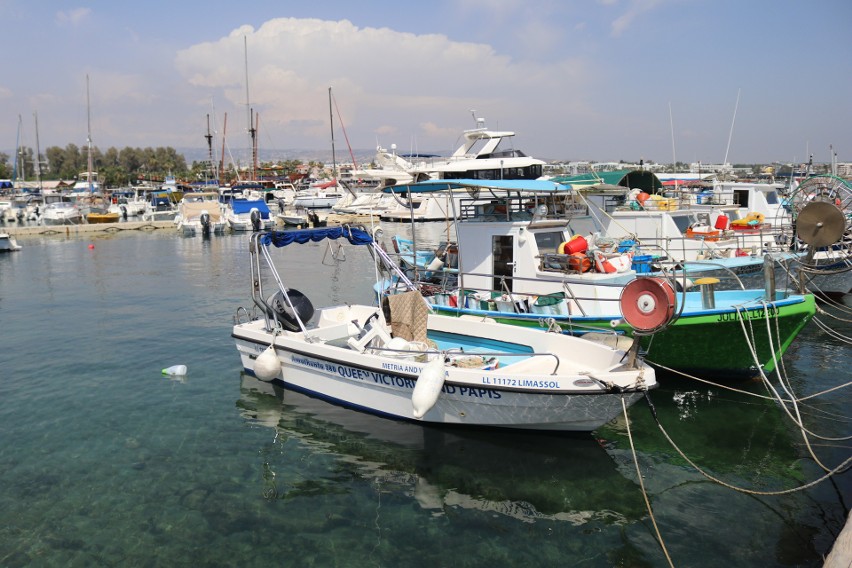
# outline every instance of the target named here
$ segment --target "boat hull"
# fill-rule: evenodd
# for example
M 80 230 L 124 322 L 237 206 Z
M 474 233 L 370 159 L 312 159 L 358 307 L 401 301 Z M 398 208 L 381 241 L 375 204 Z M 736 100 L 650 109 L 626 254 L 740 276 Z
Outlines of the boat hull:
M 88 223 L 91 224 L 116 223 L 119 222 L 120 216 L 118 213 L 89 213 L 86 218 Z
M 806 295 L 795 301 L 773 303 L 766 306 L 754 303 L 738 310 L 690 310 L 690 314 L 677 317 L 666 329 L 640 339 L 645 361 L 658 368 L 707 378 L 728 379 L 741 379 L 753 377 L 762 369 L 766 374 L 774 371 L 780 358 L 816 311 L 814 295 Z M 546 315 L 531 313 L 522 314 L 439 305 L 433 305 L 436 312 L 443 315 L 458 316 L 465 314 L 487 316 L 501 323 L 536 328 L 546 328 L 550 318 L 567 333 L 582 333 L 592 330 L 612 332 L 632 336 L 633 329 L 621 319 L 621 315 L 587 317 L 555 314 Z M 716 295 L 736 294 L 736 291 L 719 291 Z M 768 339 L 771 332 L 772 346 Z
M 419 421 L 438 424 L 562 431 L 591 431 L 623 414 L 623 402 L 629 406 L 642 397 L 644 390 L 656 386 L 653 370 L 644 365 L 636 368 L 622 368 L 611 361 L 592 363 L 595 358 L 613 351 L 575 338 L 570 339 L 584 346 L 582 357 L 590 363 L 584 366 L 554 357 L 528 359 L 526 353 L 518 350 L 516 358 L 503 354 L 495 368 L 468 368 L 446 367 L 446 379 L 435 402 Z M 282 332 L 274 339 L 281 370 L 274 380 L 285 387 L 361 411 L 399 420 L 413 420 L 412 401 L 414 390 L 428 363 L 424 356 L 393 358 L 358 352 L 347 347 L 305 340 L 300 332 Z M 232 333 L 245 371 L 255 376 L 256 361 L 273 339 L 273 333 L 266 331 L 262 319 L 234 326 Z M 438 318 L 436 327 L 457 328 L 474 325 L 496 328 L 496 333 L 475 340 L 484 344 L 501 345 L 508 338 L 540 337 L 548 345 L 562 344 L 566 337 L 510 328 L 502 325 L 451 321 L 447 318 Z M 627 380 L 618 389 L 601 389 L 601 383 Z M 449 332 L 437 330 L 437 342 Z M 540 366 L 538 371 L 529 372 L 529 364 Z

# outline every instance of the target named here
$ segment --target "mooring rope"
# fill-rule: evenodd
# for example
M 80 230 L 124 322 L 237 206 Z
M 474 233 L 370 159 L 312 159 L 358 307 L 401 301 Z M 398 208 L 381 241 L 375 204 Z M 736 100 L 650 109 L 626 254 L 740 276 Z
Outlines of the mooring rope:
M 720 485 L 744 494 L 767 496 L 776 496 L 790 494 L 808 489 L 830 478 L 835 474 L 843 472 L 852 462 L 852 456 L 843 461 L 836 467 L 814 481 L 798 487 L 785 490 L 775 491 L 762 491 L 747 489 L 730 484 L 709 474 L 688 458 L 672 439 L 659 421 L 656 410 L 650 398 L 647 390 L 644 394 L 655 421 L 661 432 L 677 453 L 691 466 L 702 475 L 708 479 Z
M 623 396 L 621 399 L 628 437 L 641 491 L 655 531 L 657 539 L 670 567 L 674 568 L 674 565 L 663 540 L 658 526 L 644 485 L 642 473 L 641 473 L 631 431 L 629 418 L 627 412 L 627 407 Z

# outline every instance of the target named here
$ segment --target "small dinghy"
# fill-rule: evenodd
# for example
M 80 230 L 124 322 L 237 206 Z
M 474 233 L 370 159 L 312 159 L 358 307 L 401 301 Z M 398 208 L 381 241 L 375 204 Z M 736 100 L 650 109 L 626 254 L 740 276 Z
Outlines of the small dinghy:
M 250 242 L 253 309 L 238 308 L 233 334 L 245 371 L 262 380 L 280 382 L 284 387 L 367 412 L 391 418 L 435 423 L 544 430 L 591 431 L 623 413 L 622 401 L 629 405 L 641 398 L 646 390 L 656 387 L 655 372 L 636 353 L 561 333 L 520 328 L 473 317 L 451 318 L 435 315 L 411 282 L 364 228 L 343 226 L 328 228 L 254 233 Z M 269 248 L 328 240 L 344 239 L 353 245 L 367 246 L 381 270 L 388 271 L 409 285 L 410 291 L 385 297 L 381 305 L 339 305 L 315 309 L 309 297 L 283 283 L 281 274 L 299 273 L 293 266 L 275 267 Z

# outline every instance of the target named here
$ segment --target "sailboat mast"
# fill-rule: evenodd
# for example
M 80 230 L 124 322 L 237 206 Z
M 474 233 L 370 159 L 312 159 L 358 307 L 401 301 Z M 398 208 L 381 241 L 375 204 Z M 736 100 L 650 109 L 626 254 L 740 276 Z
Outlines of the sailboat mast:
M 23 176 L 23 163 L 21 143 L 22 121 L 21 115 L 19 115 L 17 134 L 16 139 L 16 145 L 13 169 L 13 180 L 17 181 L 19 188 L 22 184 L 19 178 Z M 21 166 L 19 171 L 19 162 Z
M 215 166 L 214 165 L 213 154 L 212 139 L 213 137 L 210 130 L 210 117 L 209 112 L 206 116 L 207 120 L 207 133 L 205 137 L 208 147 L 208 164 L 207 173 L 211 172 Z
M 225 112 L 224 115 L 222 143 L 221 160 L 220 167 L 220 171 L 223 177 L 224 178 L 225 168 L 225 146 L 226 140 L 227 118 L 227 112 Z M 224 182 L 224 179 L 223 180 L 220 183 Z
M 247 36 L 244 36 L 244 57 L 245 77 L 246 95 L 247 121 L 251 153 L 251 179 L 255 179 L 255 173 L 254 171 L 256 158 L 255 153 L 256 143 L 255 139 L 256 133 L 253 122 L 253 112 L 250 105 L 249 88 L 249 78 L 247 52 Z
M 92 176 L 93 171 L 92 150 L 91 128 L 90 113 L 89 75 L 86 75 L 87 112 L 87 171 L 89 191 L 92 192 L 94 191 Z
M 41 193 L 42 189 L 42 184 L 40 168 L 40 153 L 39 136 L 38 123 L 37 112 L 34 112 L 35 133 L 36 139 L 36 153 L 34 165 L 35 173 L 39 190 Z
M 332 88 L 330 87 L 328 88 L 329 98 L 329 112 L 330 118 L 331 140 L 332 153 L 333 171 L 333 177 L 336 185 L 337 181 L 337 175 L 336 160 L 334 138 L 333 114 L 332 109 Z

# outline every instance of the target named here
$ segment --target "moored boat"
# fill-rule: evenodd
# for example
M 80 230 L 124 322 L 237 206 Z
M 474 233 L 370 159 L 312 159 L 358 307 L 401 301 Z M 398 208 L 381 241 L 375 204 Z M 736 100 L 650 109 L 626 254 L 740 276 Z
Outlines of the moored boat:
M 408 280 L 365 229 L 344 226 L 318 229 L 256 233 L 250 238 L 252 299 L 262 315 L 256 319 L 245 318 L 249 311 L 241 309 L 232 333 L 245 370 L 261 379 L 281 382 L 285 387 L 385 417 L 436 423 L 547 430 L 590 431 L 623 413 L 623 403 L 632 404 L 657 383 L 652 368 L 623 350 L 568 335 L 520 329 L 474 318 L 447 318 L 432 314 L 420 294 L 413 290 L 387 298 L 387 311 L 372 305 L 340 305 L 316 309 L 304 294 L 285 285 L 280 274 L 293 274 L 293 267 L 278 272 L 268 248 L 340 239 L 368 247 L 376 262 L 403 280 Z M 267 295 L 263 282 L 275 282 L 275 290 Z
M 17 243 L 16 239 L 9 234 L 5 232 L 0 232 L 0 252 L 11 252 L 20 250 L 21 246 Z
M 564 212 L 573 201 L 570 189 L 551 182 L 457 180 L 418 184 L 414 191 L 424 191 L 429 184 L 443 191 L 453 187 L 477 196 L 464 199 L 456 228 L 459 250 L 458 269 L 421 282 L 421 289 L 430 293 L 436 312 L 448 315 L 474 315 L 520 326 L 548 329 L 556 324 L 569 333 L 607 330 L 630 336 L 634 333 L 620 303 L 625 285 L 636 277 L 631 252 L 600 248 L 573 233 Z M 658 366 L 696 375 L 724 378 L 745 377 L 774 370 L 784 352 L 815 313 L 814 297 L 775 289 L 773 282 L 761 288 L 728 291 L 715 289 L 717 280 L 699 281 L 693 289 L 670 297 L 652 286 L 643 298 L 646 305 L 674 303 L 676 316 L 669 326 L 641 340 L 647 361 Z M 559 218 L 540 217 L 539 212 L 558 211 Z M 673 281 L 671 288 L 687 289 L 685 280 Z

